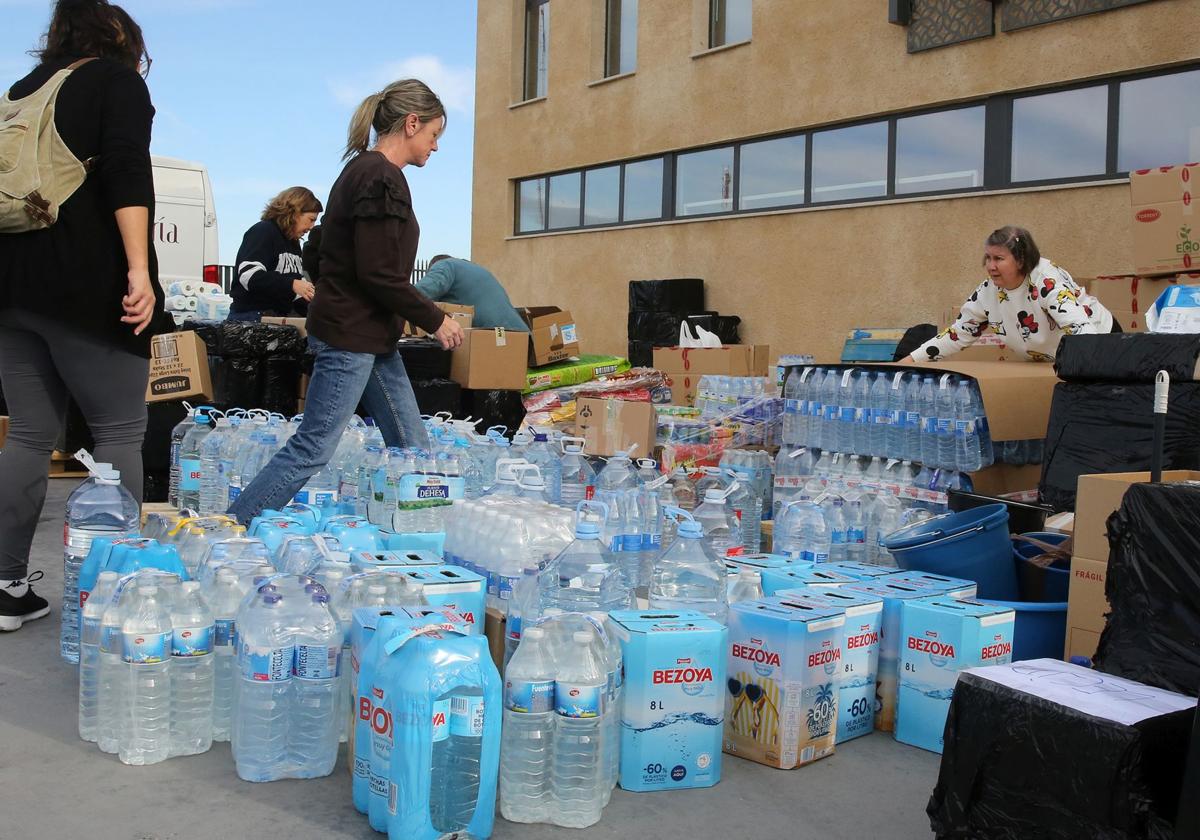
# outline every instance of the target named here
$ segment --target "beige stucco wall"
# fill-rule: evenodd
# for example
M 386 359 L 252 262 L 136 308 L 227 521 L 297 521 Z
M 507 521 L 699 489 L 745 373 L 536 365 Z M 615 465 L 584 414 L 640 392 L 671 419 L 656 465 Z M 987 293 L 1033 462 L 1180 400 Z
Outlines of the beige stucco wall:
M 695 13 L 705 0 L 641 0 L 637 73 L 594 87 L 599 0 L 552 0 L 548 98 L 512 109 L 521 56 L 516 9 L 524 0 L 490 0 L 479 4 L 472 259 L 493 268 L 519 304 L 558 304 L 574 310 L 586 352 L 624 352 L 628 279 L 699 275 L 707 280 L 709 308 L 743 317 L 743 341 L 771 344 L 776 351 L 836 355 L 845 332 L 853 326 L 900 325 L 939 318 L 977 283 L 981 238 L 1002 223 L 1024 224 L 1038 236 L 1043 251 L 1079 276 L 1130 268 L 1127 187 L 1116 185 L 890 204 L 530 237 L 513 238 L 513 178 L 1061 82 L 1175 64 L 1200 59 L 1200 40 L 1193 34 L 1197 0 L 1164 0 L 915 55 L 906 54 L 905 30 L 886 22 L 886 4 L 857 0 L 755 0 L 753 42 L 692 59 L 703 36 Z

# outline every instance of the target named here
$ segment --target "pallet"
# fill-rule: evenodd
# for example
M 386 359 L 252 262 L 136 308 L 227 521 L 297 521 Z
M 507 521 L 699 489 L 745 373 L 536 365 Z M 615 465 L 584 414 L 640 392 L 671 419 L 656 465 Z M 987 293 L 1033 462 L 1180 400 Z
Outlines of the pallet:
M 52 453 L 49 471 L 49 478 L 61 478 L 82 479 L 88 476 L 88 471 L 68 453 L 57 451 Z

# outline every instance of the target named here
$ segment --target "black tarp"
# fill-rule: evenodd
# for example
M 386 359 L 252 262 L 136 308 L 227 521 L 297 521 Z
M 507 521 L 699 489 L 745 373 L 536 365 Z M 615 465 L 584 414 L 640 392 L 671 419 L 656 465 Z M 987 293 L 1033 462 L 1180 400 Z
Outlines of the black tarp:
M 629 282 L 629 311 L 688 312 L 701 312 L 705 310 L 704 301 L 704 281 L 700 278 L 672 278 L 674 279 L 637 280 Z
M 1166 370 L 1173 382 L 1188 382 L 1196 379 L 1197 362 L 1200 357 L 1200 335 L 1187 335 L 1140 333 L 1066 336 L 1061 340 L 1055 361 L 1055 369 L 1061 379 L 1068 381 L 1134 382 L 1151 383 L 1159 370 Z
M 290 416 L 298 412 L 299 384 L 301 361 L 293 358 L 267 358 L 260 363 L 260 376 L 262 391 L 260 407 L 268 411 Z
M 296 328 L 288 325 L 240 321 L 226 321 L 221 324 L 220 355 L 227 359 L 260 359 L 273 356 L 300 357 L 305 351 L 307 343 Z
M 444 350 L 436 339 L 428 338 L 405 338 L 398 343 L 398 350 L 410 380 L 449 379 L 452 352 Z
M 418 380 L 411 382 L 419 409 L 422 414 L 433 415 L 443 412 L 448 412 L 455 417 L 463 417 L 463 392 L 460 385 L 448 379 L 435 379 L 431 380 Z

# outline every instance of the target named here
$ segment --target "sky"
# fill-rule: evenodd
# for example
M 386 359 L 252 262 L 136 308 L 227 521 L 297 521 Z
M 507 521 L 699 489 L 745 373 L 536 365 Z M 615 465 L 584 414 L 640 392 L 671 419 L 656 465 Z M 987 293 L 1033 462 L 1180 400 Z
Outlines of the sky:
M 280 190 L 296 184 L 309 187 L 323 203 L 339 171 L 350 116 L 364 97 L 398 78 L 417 77 L 429 84 L 447 106 L 448 122 L 438 151 L 425 168 L 405 167 L 421 229 L 419 259 L 442 253 L 470 257 L 476 0 L 345 0 L 341 2 L 258 0 L 124 0 L 123 6 L 141 26 L 154 65 L 147 80 L 156 110 L 151 153 L 205 163 L 213 185 L 220 237 L 220 263 L 233 263 L 244 231 L 258 220 L 265 203 Z M 27 52 L 36 47 L 49 22 L 50 0 L 0 0 L 0 83 L 5 89 L 35 66 Z

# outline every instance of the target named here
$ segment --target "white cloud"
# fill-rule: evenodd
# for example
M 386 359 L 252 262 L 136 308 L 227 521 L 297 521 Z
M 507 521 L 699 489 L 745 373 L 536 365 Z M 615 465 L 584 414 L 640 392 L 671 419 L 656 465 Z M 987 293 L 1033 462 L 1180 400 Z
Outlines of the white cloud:
M 350 108 L 356 107 L 367 95 L 398 79 L 416 78 L 426 83 L 442 100 L 448 110 L 468 114 L 473 114 L 474 88 L 474 68 L 447 65 L 439 57 L 427 54 L 412 56 L 380 66 L 370 73 L 350 79 L 334 80 L 329 82 L 330 92 L 339 103 Z

